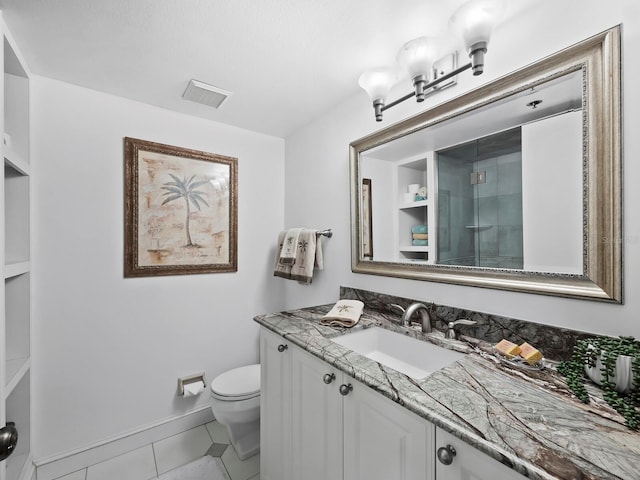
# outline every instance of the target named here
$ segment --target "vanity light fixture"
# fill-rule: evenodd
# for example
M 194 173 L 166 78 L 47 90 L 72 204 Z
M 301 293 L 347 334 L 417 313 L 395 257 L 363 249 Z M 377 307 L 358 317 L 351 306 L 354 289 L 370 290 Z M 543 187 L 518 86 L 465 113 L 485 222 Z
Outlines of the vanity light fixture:
M 471 61 L 463 66 L 455 67 L 455 54 L 442 55 L 441 46 L 443 42 L 437 38 L 424 36 L 412 40 L 403 45 L 397 56 L 397 63 L 408 71 L 414 87 L 414 91 L 386 105 L 386 97 L 398 79 L 397 69 L 387 67 L 376 68 L 363 73 L 359 79 L 359 85 L 368 93 L 374 108 L 376 121 L 382 121 L 382 112 L 415 96 L 418 103 L 424 101 L 425 96 L 443 88 L 444 82 L 471 68 L 473 75 L 482 75 L 484 68 L 484 58 L 492 31 L 504 8 L 504 0 L 470 0 L 455 11 L 449 22 L 450 29 L 463 39 L 468 54 Z M 439 66 L 451 56 L 449 71 L 444 70 Z

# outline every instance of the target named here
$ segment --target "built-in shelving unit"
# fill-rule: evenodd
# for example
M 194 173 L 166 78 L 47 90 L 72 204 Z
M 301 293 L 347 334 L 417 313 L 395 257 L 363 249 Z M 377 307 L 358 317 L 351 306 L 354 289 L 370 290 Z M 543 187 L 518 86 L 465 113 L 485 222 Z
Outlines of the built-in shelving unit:
M 2 206 L 3 226 L 3 252 L 4 278 L 2 326 L 5 341 L 2 347 L 0 375 L 0 396 L 3 400 L 0 406 L 0 427 L 13 421 L 18 431 L 18 443 L 12 454 L 0 464 L 0 480 L 29 480 L 35 475 L 31 454 L 31 278 L 30 212 L 31 180 L 30 153 L 30 73 L 3 19 L 0 23 L 3 34 L 3 129 L 2 147 L 4 162 Z
M 434 263 L 435 239 L 430 236 L 426 246 L 419 246 L 413 245 L 412 228 L 418 225 L 427 225 L 429 233 L 435 231 L 432 224 L 435 220 L 434 203 L 428 192 L 434 192 L 433 177 L 433 158 L 426 153 L 421 155 L 404 159 L 396 163 L 397 196 L 398 202 L 397 231 L 397 241 L 398 261 L 404 261 Z M 405 196 L 410 184 L 416 184 L 426 188 L 427 195 L 426 200 L 406 201 Z

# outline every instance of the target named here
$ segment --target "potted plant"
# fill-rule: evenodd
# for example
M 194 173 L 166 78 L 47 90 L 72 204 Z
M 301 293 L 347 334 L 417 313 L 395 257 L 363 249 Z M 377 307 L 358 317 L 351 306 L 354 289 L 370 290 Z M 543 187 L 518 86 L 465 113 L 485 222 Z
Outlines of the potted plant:
M 584 403 L 589 403 L 589 396 L 584 385 L 585 375 L 600 385 L 605 401 L 624 417 L 627 425 L 634 430 L 640 426 L 640 342 L 631 337 L 596 337 L 579 340 L 574 347 L 571 358 L 558 364 L 558 371 L 566 377 L 568 385 L 577 397 Z

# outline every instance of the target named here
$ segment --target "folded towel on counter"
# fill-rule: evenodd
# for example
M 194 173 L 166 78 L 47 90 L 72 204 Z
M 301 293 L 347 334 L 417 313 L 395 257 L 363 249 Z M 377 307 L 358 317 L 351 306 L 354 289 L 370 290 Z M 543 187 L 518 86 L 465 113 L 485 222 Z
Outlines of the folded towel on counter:
M 286 231 L 284 238 L 282 242 L 282 247 L 279 256 L 279 263 L 286 265 L 294 265 L 297 253 L 297 246 L 300 233 L 302 230 L 302 228 L 294 228 Z
M 428 240 L 429 237 L 427 233 L 422 234 L 418 234 L 414 233 L 411 237 L 415 240 Z
M 428 233 L 428 226 L 426 225 L 414 225 L 411 230 L 412 234 L 424 234 Z
M 428 246 L 428 240 L 413 240 L 412 243 L 413 246 Z
M 336 326 L 350 328 L 357 324 L 362 314 L 364 303 L 357 300 L 339 300 L 332 308 L 320 321 L 321 325 Z
M 291 263 L 282 263 L 282 250 L 287 246 L 286 243 L 292 236 L 290 234 L 291 230 L 280 232 L 278 239 L 278 250 L 275 268 L 274 269 L 274 276 L 298 281 L 302 283 L 308 284 L 312 283 L 314 265 L 318 270 L 323 270 L 323 258 L 321 241 L 317 237 L 317 230 L 300 228 L 296 235 L 295 255 Z

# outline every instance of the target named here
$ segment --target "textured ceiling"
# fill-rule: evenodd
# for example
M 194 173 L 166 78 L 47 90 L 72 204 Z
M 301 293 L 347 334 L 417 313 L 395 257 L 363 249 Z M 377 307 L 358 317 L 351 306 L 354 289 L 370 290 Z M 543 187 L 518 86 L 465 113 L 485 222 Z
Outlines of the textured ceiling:
M 4 16 L 32 73 L 193 115 L 284 138 L 341 101 L 360 92 L 365 103 L 369 101 L 357 85 L 358 75 L 367 68 L 394 63 L 397 50 L 406 41 L 415 37 L 444 31 L 450 15 L 463 0 L 106 0 L 0 0 Z M 182 100 L 181 96 L 191 78 L 234 92 L 219 110 Z

